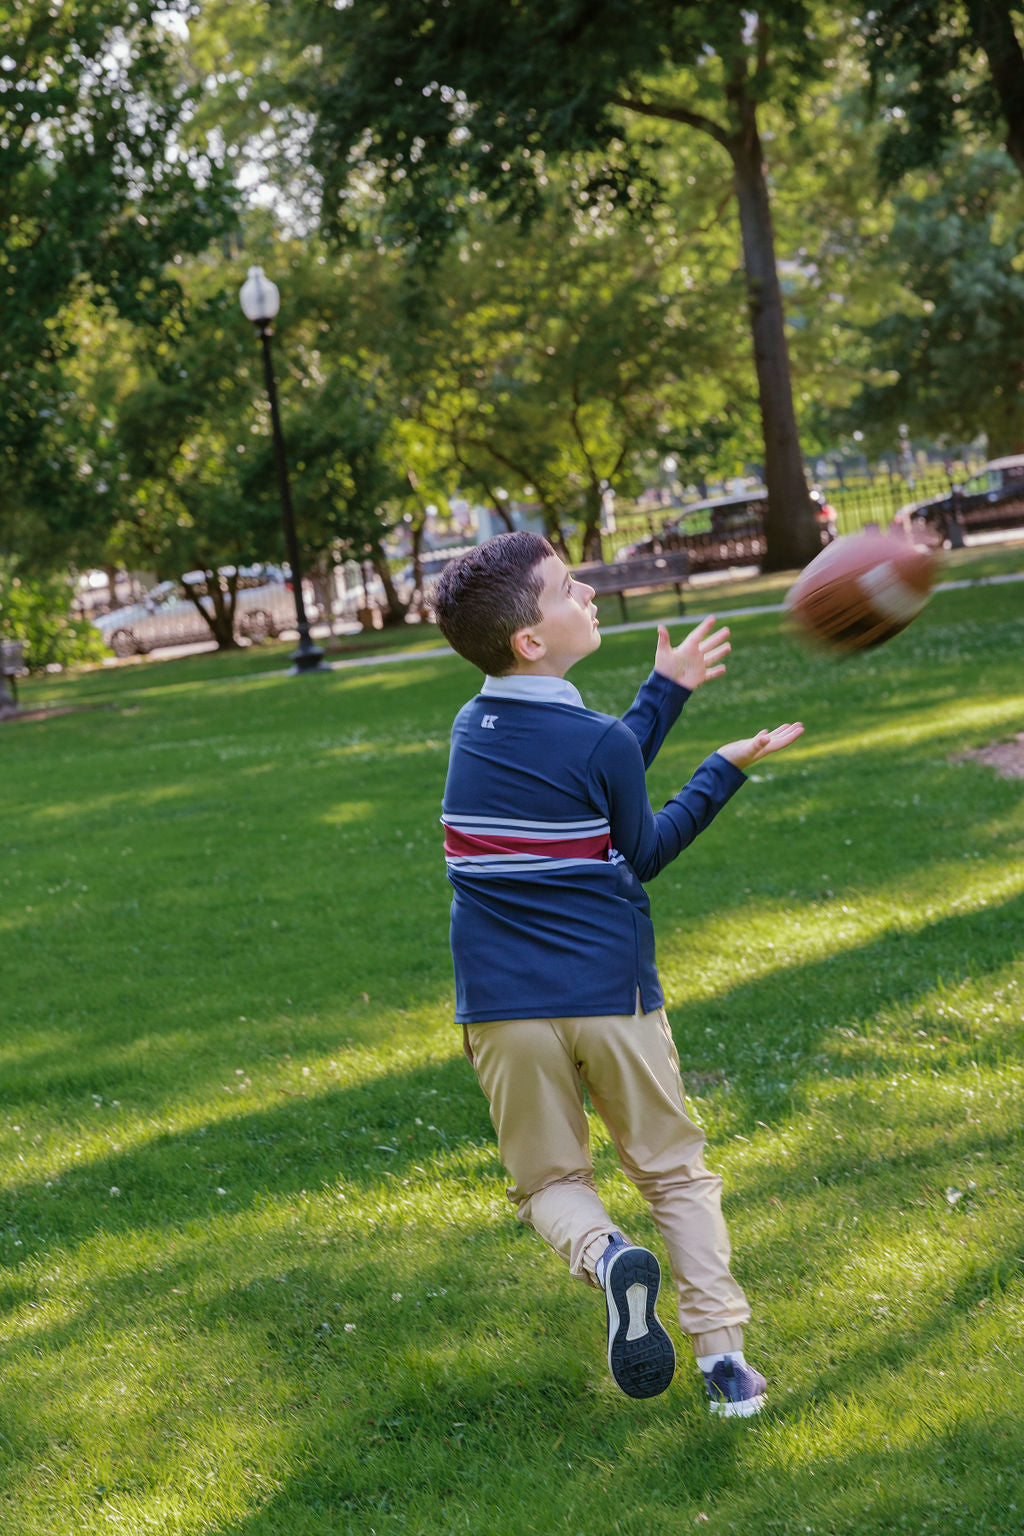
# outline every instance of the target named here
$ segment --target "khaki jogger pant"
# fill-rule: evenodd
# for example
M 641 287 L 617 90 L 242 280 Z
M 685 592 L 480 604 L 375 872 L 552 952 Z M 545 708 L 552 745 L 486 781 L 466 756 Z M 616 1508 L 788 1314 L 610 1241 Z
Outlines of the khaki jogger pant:
M 676 1286 L 679 1322 L 698 1356 L 742 1348 L 742 1326 L 751 1316 L 745 1296 L 729 1271 L 730 1245 L 721 1210 L 721 1179 L 703 1165 L 704 1134 L 687 1116 L 677 1054 L 663 1008 L 645 1015 L 522 1019 L 465 1026 L 466 1050 L 488 1100 L 503 1162 L 514 1183 L 507 1193 L 518 1213 L 569 1264 L 572 1274 L 593 1280 L 595 1263 L 615 1227 L 596 1191 L 583 1093 L 585 1086 L 614 1143 L 623 1170 L 645 1198 L 665 1243 Z

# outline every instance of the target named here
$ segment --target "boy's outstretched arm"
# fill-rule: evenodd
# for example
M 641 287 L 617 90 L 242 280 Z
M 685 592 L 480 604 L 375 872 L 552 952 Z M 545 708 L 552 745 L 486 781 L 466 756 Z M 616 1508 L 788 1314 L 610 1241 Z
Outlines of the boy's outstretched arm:
M 784 749 L 790 745 L 802 735 L 804 727 L 801 722 L 780 725 L 770 731 L 762 730 L 753 737 L 731 743 L 718 748 L 719 754 L 741 770 L 745 770 L 761 758 Z
M 622 718 L 639 742 L 646 767 L 650 766 L 669 730 L 677 719 L 687 695 L 706 681 L 725 672 L 724 658 L 730 651 L 728 627 L 712 632 L 716 619 L 710 615 L 691 630 L 678 646 L 673 647 L 666 626 L 659 626 L 656 654 L 653 673 L 671 684 L 682 686 L 688 693 L 677 695 L 672 688 L 660 687 L 651 692 L 650 679 L 641 687 L 633 704 Z
M 672 647 L 667 627 L 659 625 L 654 670 L 679 685 L 693 691 L 707 681 L 722 675 L 726 670 L 724 660 L 731 650 L 728 626 L 712 632 L 716 621 L 714 615 L 709 615 L 690 632 L 678 646 Z
M 641 882 L 651 880 L 703 832 L 743 782 L 743 771 L 759 759 L 793 744 L 803 733 L 804 727 L 799 723 L 788 723 L 722 747 L 703 761 L 685 786 L 655 813 L 647 796 L 642 748 L 631 731 L 608 730 L 591 757 L 591 784 L 594 806 L 607 807 L 613 847 L 626 859 Z

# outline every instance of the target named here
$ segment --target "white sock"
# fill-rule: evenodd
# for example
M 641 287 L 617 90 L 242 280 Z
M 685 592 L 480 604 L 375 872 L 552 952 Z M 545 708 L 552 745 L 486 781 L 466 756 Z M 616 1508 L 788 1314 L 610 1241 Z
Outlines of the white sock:
M 731 1359 L 738 1364 L 745 1365 L 745 1358 L 742 1350 L 733 1350 L 713 1355 L 696 1357 L 697 1363 L 702 1372 L 710 1372 L 719 1362 Z

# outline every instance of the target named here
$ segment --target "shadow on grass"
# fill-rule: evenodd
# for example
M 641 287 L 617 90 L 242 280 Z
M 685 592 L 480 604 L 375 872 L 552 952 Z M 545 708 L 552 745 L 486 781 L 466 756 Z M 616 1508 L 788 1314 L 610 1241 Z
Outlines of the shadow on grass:
M 9 1272 L 1 1300 L 12 1313 L 41 1304 L 45 1316 L 5 1345 L 9 1369 L 51 1379 L 71 1416 L 107 1412 L 89 1402 L 89 1367 L 71 1360 L 84 1339 L 100 1336 L 130 1362 L 155 1327 L 173 1375 L 189 1379 L 197 1435 L 219 1410 L 221 1379 L 202 1384 L 209 1368 L 246 1374 L 245 1410 L 258 1413 L 263 1382 L 280 1377 L 273 1402 L 290 1446 L 280 1490 L 267 1499 L 265 1475 L 251 1485 L 252 1515 L 204 1527 L 223 1536 L 470 1530 L 513 1536 L 526 1530 L 675 1533 L 707 1510 L 710 1533 L 772 1501 L 760 1527 L 788 1534 L 813 1509 L 814 1529 L 852 1533 L 889 1516 L 893 1455 L 886 1444 L 808 1451 L 796 1468 L 779 1456 L 750 1495 L 751 1445 L 706 1417 L 691 1367 L 658 1403 L 638 1407 L 618 1398 L 604 1377 L 600 1299 L 564 1278 L 551 1256 L 502 1209 L 502 1181 L 483 1097 L 454 1045 L 451 1059 L 388 1071 L 372 1081 L 241 1114 L 92 1161 L 51 1185 L 25 1182 L 2 1209 L 8 1233 L 18 1231 L 20 1272 Z M 850 1399 L 877 1401 L 887 1414 L 902 1403 L 900 1379 L 927 1375 L 939 1350 L 966 1347 L 979 1302 L 1019 1283 L 1018 1234 L 1007 1229 L 994 1252 L 937 1294 L 923 1293 L 913 1321 L 874 1319 L 854 1346 L 790 1393 L 781 1382 L 764 1434 L 814 1415 L 841 1416 Z M 976 979 L 1007 964 L 1007 931 L 1019 931 L 1020 897 L 999 906 L 942 920 L 916 935 L 913 958 L 901 953 L 904 935 L 890 935 L 843 958 L 871 982 L 870 1010 L 925 995 L 951 954 L 972 956 Z M 811 1079 L 822 1034 L 849 1018 L 850 996 L 834 989 L 833 961 L 784 969 L 715 998 L 714 1008 L 736 1018 L 778 1017 L 780 994 L 822 999 L 812 1018 L 794 1017 L 794 1084 Z M 960 1488 L 944 1469 L 983 1443 L 983 1418 L 969 1405 L 949 1436 L 922 1428 L 919 1443 L 899 1450 L 906 1509 L 924 1533 L 943 1511 L 959 1513 Z M 931 1180 L 951 1154 L 948 1144 L 928 1143 L 866 1162 L 830 1145 L 813 1164 L 818 1179 L 843 1183 L 867 1209 L 883 1208 L 887 1179 L 906 1181 L 908 1168 Z M 47 1321 L 39 1267 L 46 1261 L 93 1263 L 93 1274 L 66 1320 Z M 809 1169 L 771 1165 L 732 1181 L 745 1202 L 805 1193 Z M 792 1229 L 758 1244 L 758 1271 L 792 1270 Z M 965 1132 L 973 1149 L 999 1157 L 1016 1146 L 1016 1136 Z M 19 1404 L 17 1433 L 29 1433 L 25 1476 L 47 1434 Z M 358 1216 L 346 1225 L 346 1202 L 328 1219 L 307 1201 L 344 1193 Z M 989 1448 L 996 1473 L 1011 1466 L 1012 1442 L 999 1433 Z M 835 1256 L 825 1243 L 808 1267 L 821 1280 Z M 493 1184 L 492 1217 L 480 1215 L 480 1178 Z M 742 1105 L 737 1123 L 753 1129 L 764 1103 Z M 857 1065 L 869 1074 L 887 1065 L 884 1053 Z M 15 1444 L 15 1424 L 5 1412 L 0 1427 Z M 848 1319 L 836 1318 L 837 1335 L 849 1337 Z
M 867 1024 L 884 1009 L 923 1007 L 937 986 L 969 978 L 975 983 L 1006 972 L 1015 957 L 1015 939 L 1024 929 L 1024 893 L 976 910 L 945 917 L 908 932 L 897 930 L 817 961 L 783 964 L 763 977 L 727 989 L 709 999 L 668 1006 L 684 1075 L 712 1081 L 723 1073 L 737 1085 L 745 1078 L 758 1104 L 733 1110 L 737 1128 L 749 1134 L 761 1119 L 789 1112 L 794 1087 L 819 1065 L 812 1058 L 827 1039 L 835 1049 L 837 1028 Z M 863 1037 L 851 1074 L 860 1077 L 891 1070 L 893 1059 L 904 1047 L 889 1025 L 886 1037 Z M 980 1062 L 1018 1047 L 1024 1039 L 1024 1020 L 1014 1030 L 994 1029 L 988 1037 L 971 1030 L 970 1054 Z M 846 1069 L 838 1060 L 830 1065 L 831 1074 L 842 1077 Z M 944 1036 L 953 1025 L 947 1020 L 935 1036 Z M 763 1020 L 785 1022 L 766 1029 Z M 788 1081 L 772 1089 L 783 1072 Z
M 355 1086 L 303 1093 L 283 1088 L 280 1107 L 230 1114 L 181 1133 L 161 1133 L 135 1147 L 96 1158 L 49 1181 L 36 1180 L 7 1188 L 0 1197 L 0 1220 L 19 1231 L 25 1260 L 52 1245 L 83 1243 L 97 1232 L 119 1237 L 144 1225 L 156 1230 L 172 1228 L 204 1215 L 227 1212 L 265 1196 L 283 1197 L 344 1182 L 364 1189 L 386 1175 L 399 1177 L 453 1145 L 491 1145 L 487 1105 L 460 1050 L 450 1060 L 397 1071 Z
M 430 1533 L 465 1528 L 511 1536 L 520 1531 L 655 1532 L 668 1536 L 697 1522 L 713 1532 L 748 1528 L 839 1533 L 899 1529 L 946 1534 L 963 1517 L 999 1516 L 1006 1499 L 997 1486 L 1016 1477 L 1018 1425 L 992 1418 L 1001 1380 L 982 1380 L 969 1335 L 979 1293 L 999 1297 L 1018 1254 L 1014 1234 L 1005 1232 L 999 1256 L 950 1294 L 920 1307 L 913 1327 L 894 1320 L 839 1361 L 820 1359 L 817 1377 L 791 1393 L 778 1377 L 764 1424 L 732 1427 L 710 1421 L 685 1360 L 673 1389 L 654 1404 L 632 1405 L 617 1397 L 601 1378 L 598 1323 L 579 1301 L 572 1319 L 545 1277 L 523 1274 L 516 1288 L 530 1287 L 531 1329 L 518 1322 L 502 1336 L 503 1309 L 494 1309 L 494 1295 L 479 1294 L 480 1320 L 455 1341 L 438 1316 L 429 1345 L 410 1358 L 401 1338 L 389 1337 L 386 1353 L 402 1369 L 393 1377 L 382 1369 L 355 1425 L 356 1446 L 338 1444 L 326 1422 L 306 1447 L 306 1463 L 271 1501 L 244 1519 L 219 1527 L 219 1536 L 259 1536 L 320 1530 Z M 915 1407 L 914 1395 L 941 1376 L 939 1361 L 950 1370 L 951 1419 L 936 1430 Z M 843 1422 L 853 1401 L 869 1402 L 877 1418 L 874 1440 L 825 1433 Z M 780 1452 L 780 1439 L 805 1428 L 808 1438 L 798 1454 Z M 584 1366 L 572 1354 L 583 1345 L 591 1352 Z M 484 1240 L 495 1258 L 494 1233 Z M 822 1420 L 817 1443 L 810 1425 Z
M 386 1172 L 399 1177 L 438 1151 L 464 1143 L 492 1145 L 486 1104 L 453 1037 L 451 1059 L 407 1068 L 393 1068 L 359 1085 L 288 1097 L 278 1108 L 239 1112 L 233 1099 L 230 1114 L 183 1133 L 158 1135 L 137 1147 L 111 1153 L 62 1174 L 47 1187 L 38 1181 L 12 1187 L 0 1206 L 8 1223 L 18 1227 L 26 1257 L 53 1242 L 81 1242 L 97 1227 L 113 1235 L 131 1230 L 139 1220 L 162 1227 L 224 1206 L 217 1189 L 230 1188 L 232 1202 L 259 1194 L 284 1195 L 345 1180 L 370 1183 Z M 836 961 L 788 967 L 681 1011 L 675 1027 L 684 1076 L 720 1069 L 724 1058 L 736 1089 L 722 1097 L 734 1131 L 753 1136 L 766 1120 L 791 1117 L 800 1082 L 821 1069 L 814 1054 L 836 1027 L 931 992 L 937 975 L 962 963 L 976 981 L 1007 965 L 1007 934 L 1024 929 L 1024 896 L 995 907 L 947 918 L 915 934 L 912 955 L 903 935 L 890 935 L 843 957 L 843 987 L 836 987 Z M 707 1047 L 703 1021 L 743 1021 L 732 1029 L 753 1028 L 744 1021 L 784 1017 L 786 998 L 815 999 L 807 1013 L 793 1006 L 784 1041 L 732 1039 L 725 1054 Z M 79 1070 L 57 1048 L 33 1059 L 31 1077 L 36 1095 L 97 1083 L 96 1065 Z M 1024 1025 L 1008 1034 L 1002 1028 L 969 1043 L 972 1060 L 1000 1059 L 1019 1046 Z M 891 1070 L 894 1045 L 868 1042 L 847 1073 L 868 1078 Z M 823 1149 L 814 1171 L 823 1178 L 842 1163 L 832 1149 Z M 785 1089 L 773 1090 L 773 1077 L 780 1070 L 772 1055 L 784 1056 Z M 834 1081 L 842 1081 L 844 1067 L 831 1067 Z
M 47 1189 L 38 1181 L 10 1188 L 0 1209 L 24 1233 L 25 1257 L 54 1241 L 81 1241 L 98 1226 L 112 1234 L 128 1231 L 140 1217 L 159 1226 L 219 1207 L 218 1187 L 277 1195 L 327 1185 L 338 1179 L 371 1180 L 385 1170 L 399 1176 L 441 1147 L 492 1142 L 485 1102 L 454 1040 L 452 1059 L 388 1071 L 360 1085 L 290 1097 L 276 1109 L 231 1114 L 188 1132 L 158 1135 L 132 1150 L 114 1152 L 63 1174 Z M 814 1054 L 835 1028 L 928 995 L 941 974 L 969 974 L 975 981 L 1006 968 L 1013 934 L 1024 930 L 1024 895 L 995 906 L 943 919 L 912 935 L 891 934 L 835 959 L 787 967 L 679 1011 L 674 1025 L 684 1074 L 715 1076 L 724 1062 L 739 1091 L 723 1096 L 735 1130 L 751 1135 L 773 1114 L 789 1118 L 800 1082 L 820 1070 Z M 33 1054 L 30 1077 L 36 1095 L 93 1087 L 101 1076 L 93 1065 L 79 1067 L 58 1047 Z M 891 1070 L 895 1046 L 864 1040 L 854 1064 L 830 1066 L 834 1080 L 869 1077 Z M 1008 1034 L 1003 1028 L 969 1042 L 971 1057 L 981 1063 L 1019 1048 L 1024 1025 Z M 762 1018 L 787 1019 L 784 1038 L 771 1042 L 742 1036 Z M 706 1044 L 705 1020 L 729 1031 L 725 1053 Z M 112 1188 L 122 1191 L 98 1215 L 92 1203 Z M 789 1081 L 772 1098 L 780 1055 Z M 828 1150 L 815 1170 L 826 1177 L 836 1158 Z
M 969 1361 L 968 1331 L 978 1303 L 1017 1283 L 1018 1228 L 1010 1227 L 938 1294 L 923 1294 L 914 1320 L 873 1318 L 858 1336 L 846 1317 L 834 1317 L 841 1358 L 807 1369 L 746 1443 L 706 1421 L 691 1375 L 643 1410 L 616 1397 L 603 1376 L 600 1299 L 571 1283 L 506 1209 L 485 1104 L 453 1044 L 451 1060 L 385 1071 L 369 1082 L 230 1116 L 90 1161 L 53 1184 L 23 1182 L 3 1212 L 11 1269 L 1 1300 L 19 1319 L 5 1351 L 17 1379 L 41 1375 L 75 1418 L 108 1414 L 89 1392 L 105 1376 L 81 1356 L 90 1342 L 144 1371 L 149 1332 L 167 1352 L 163 1408 L 183 1395 L 198 1439 L 226 1414 L 275 1417 L 254 1452 L 261 1477 L 245 1484 L 253 1515 L 204 1525 L 224 1536 L 418 1530 L 437 1536 L 451 1531 L 676 1534 L 710 1511 L 702 1529 L 804 1530 L 806 1514 L 822 1530 L 858 1531 L 905 1515 L 919 1533 L 959 1496 L 948 1475 L 961 1453 L 983 1455 L 981 1413 L 965 1405 L 951 1432 L 924 1431 L 895 1455 L 884 1443 L 777 1458 L 768 1476 L 751 1448 L 813 1413 L 840 1418 L 852 1397 L 877 1399 L 896 1421 L 908 1408 L 903 1379 L 927 1374 L 940 1347 Z M 759 1120 L 782 1121 L 807 1102 L 832 1032 L 890 1008 L 922 1005 L 942 977 L 998 975 L 1012 960 L 1023 921 L 1017 898 L 853 947 L 834 959 L 787 965 L 680 1011 L 675 1022 L 686 1072 L 727 1069 L 734 1089 L 720 1097 L 731 1125 L 755 1138 Z M 826 1281 L 846 1239 L 822 1237 L 826 1213 L 802 1235 L 788 1213 L 814 1182 L 844 1188 L 883 1223 L 889 1187 L 929 1180 L 967 1147 L 1003 1157 L 1013 1138 L 962 1126 L 944 1142 L 938 1112 L 908 1153 L 851 1154 L 835 1143 L 802 1157 L 800 1169 L 769 1161 L 730 1178 L 730 1199 L 779 1203 L 783 1210 L 753 1256 L 761 1273 L 794 1270 L 793 1250 L 808 1249 L 800 1276 Z M 54 1052 L 33 1062 L 33 1091 L 96 1086 L 95 1061 Z M 830 1064 L 832 1075 L 879 1078 L 910 1046 L 890 1029 L 888 1041 L 859 1040 L 856 1058 Z M 1018 1028 L 1002 1027 L 976 1042 L 956 1039 L 928 1065 L 943 1074 L 966 1049 L 983 1064 L 1020 1045 Z M 85 1276 L 64 1320 L 49 1317 L 46 1292 L 62 1264 Z M 358 900 L 385 903 L 397 930 L 417 915 L 399 880 L 389 892 L 360 884 Z M 289 812 L 314 854 L 326 797 L 322 790 Z M 221 941 L 212 907 L 178 930 L 182 941 Z M 12 1394 L 3 1427 L 13 1445 L 33 1416 Z M 312 948 L 336 938 L 336 912 L 306 933 Z M 887 881 L 916 866 L 912 844 L 902 845 Z M 19 1463 L 30 1477 L 43 1455 L 32 1435 Z M 238 1371 L 247 1385 L 239 1407 L 220 1379 Z M 151 1407 L 129 1403 L 126 1422 L 143 1433 Z M 944 745 L 934 741 L 901 759 L 909 771 Z M 830 759 L 830 784 L 853 763 L 853 751 Z M 701 1029 L 709 1024 L 727 1049 L 710 1054 Z M 974 1512 L 1001 1509 L 997 1493 L 985 1490 Z M 374 768 L 374 795 L 401 782 Z M 277 1462 L 273 1434 L 287 1438 L 292 1455 Z M 206 786 L 216 789 L 224 768 L 212 763 Z M 38 953 L 55 963 L 54 933 Z M 746 1257 L 741 1213 L 736 1219 L 737 1246 Z M 305 1047 L 320 1026 L 298 1025 Z M 1000 1428 L 994 1467 L 1006 1467 Z M 491 1214 L 481 1213 L 482 1178 Z M 809 810 L 831 791 L 818 787 Z

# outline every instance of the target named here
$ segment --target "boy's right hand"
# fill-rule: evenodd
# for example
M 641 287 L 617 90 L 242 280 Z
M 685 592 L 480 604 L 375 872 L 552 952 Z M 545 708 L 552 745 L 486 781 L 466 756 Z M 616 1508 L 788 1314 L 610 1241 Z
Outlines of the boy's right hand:
M 678 646 L 672 646 L 667 627 L 659 624 L 654 671 L 693 692 L 707 681 L 722 675 L 725 671 L 724 658 L 730 653 L 729 630 L 726 626 L 712 633 L 716 620 L 713 614 L 699 623 Z
M 770 731 L 763 730 L 753 737 L 728 744 L 719 748 L 719 754 L 743 771 L 763 757 L 784 749 L 798 739 L 803 733 L 804 727 L 801 722 L 780 725 Z

